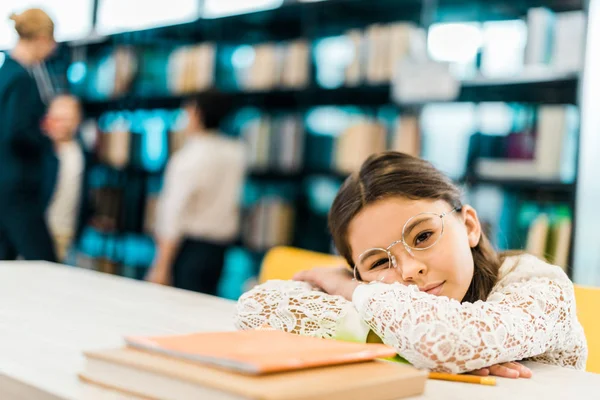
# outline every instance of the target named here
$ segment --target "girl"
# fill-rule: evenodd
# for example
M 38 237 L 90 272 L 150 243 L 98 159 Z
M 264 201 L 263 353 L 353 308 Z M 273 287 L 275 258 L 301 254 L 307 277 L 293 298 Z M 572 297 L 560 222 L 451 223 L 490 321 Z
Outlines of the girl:
M 471 371 L 483 375 L 491 374 L 509 377 L 529 377 L 532 373 L 522 365 L 510 362 L 526 359 L 573 368 L 584 369 L 587 355 L 586 339 L 576 316 L 573 285 L 563 271 L 530 255 L 498 255 L 482 231 L 476 211 L 468 205 L 461 204 L 461 192 L 450 180 L 426 161 L 396 152 L 387 152 L 369 157 L 358 172 L 349 177 L 339 191 L 330 210 L 329 223 L 336 247 L 352 268 L 324 268 L 301 272 L 291 281 L 270 281 L 246 293 L 239 299 L 236 323 L 240 329 L 258 328 L 267 323 L 275 328 L 299 334 L 364 342 L 374 334 L 417 368 L 456 373 Z

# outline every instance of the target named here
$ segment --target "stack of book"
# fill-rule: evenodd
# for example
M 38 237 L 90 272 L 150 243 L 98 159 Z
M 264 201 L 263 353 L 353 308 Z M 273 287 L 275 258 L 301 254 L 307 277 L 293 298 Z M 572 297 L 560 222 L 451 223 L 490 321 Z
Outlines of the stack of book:
M 371 84 L 380 84 L 389 83 L 392 79 L 399 62 L 408 57 L 421 58 L 425 52 L 425 31 L 410 23 L 395 23 L 393 24 L 375 24 L 368 27 L 365 31 L 354 29 L 347 32 L 346 36 L 351 47 L 353 55 L 351 62 L 345 67 L 345 86 L 355 86 L 366 83 Z
M 387 134 L 385 127 L 380 123 L 369 121 L 364 121 L 353 125 L 342 133 L 339 137 L 336 143 L 335 166 L 338 171 L 346 173 L 351 173 L 359 169 L 363 162 L 371 155 L 386 150 Z
M 358 170 L 362 164 L 370 155 L 387 150 L 393 150 L 419 157 L 421 153 L 421 138 L 418 118 L 413 115 L 402 115 L 397 120 L 395 129 L 391 134 L 391 141 L 388 140 L 388 132 L 385 125 L 379 122 L 367 119 L 352 125 L 340 134 L 336 141 L 334 158 L 336 170 L 348 174 Z
M 202 333 L 167 337 L 138 337 L 126 338 L 126 347 L 86 353 L 87 362 L 80 377 L 83 382 L 86 398 L 106 398 L 110 395 L 126 395 L 130 398 L 171 399 L 183 400 L 188 399 L 303 399 L 392 400 L 423 393 L 428 373 L 397 362 L 378 360 L 395 356 L 395 349 L 381 344 L 360 344 L 300 336 L 275 330 L 256 330 L 252 331 Z
M 572 229 L 572 218 L 570 210 L 564 206 L 542 206 L 538 204 L 533 203 L 522 205 L 519 217 L 521 225 L 521 229 L 527 229 L 527 237 L 525 250 L 529 253 L 545 259 L 552 264 L 559 266 L 566 271 L 568 268 L 568 260 L 570 249 Z
M 307 40 L 296 40 L 296 41 L 277 43 L 263 43 L 252 46 L 251 50 L 244 54 L 243 60 L 238 65 L 234 65 L 236 80 L 240 89 L 250 91 L 265 91 L 277 88 L 300 89 L 307 86 L 309 78 L 310 54 L 310 48 Z
M 254 250 L 262 250 L 277 246 L 288 245 L 292 244 L 293 236 L 295 213 L 294 207 L 287 201 L 283 198 L 278 196 L 265 196 L 252 206 L 245 217 L 243 227 L 243 240 L 245 245 Z
M 182 47 L 172 52 L 169 58 L 168 65 L 168 85 L 171 93 L 176 94 L 186 94 L 203 91 L 213 86 L 214 82 L 215 56 L 216 48 L 214 44 L 210 43 L 205 43 L 197 45 Z
M 243 126 L 241 134 L 246 146 L 248 165 L 251 170 L 259 172 L 268 170 L 287 173 L 297 172 L 303 167 L 304 147 L 304 130 L 300 116 L 295 114 L 284 114 L 276 116 L 263 115 L 250 121 Z

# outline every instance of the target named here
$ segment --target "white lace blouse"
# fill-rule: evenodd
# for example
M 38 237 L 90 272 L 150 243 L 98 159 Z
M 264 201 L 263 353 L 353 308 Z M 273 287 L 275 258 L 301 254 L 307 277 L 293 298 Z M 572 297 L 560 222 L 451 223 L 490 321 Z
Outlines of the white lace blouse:
M 587 347 L 583 329 L 577 320 L 573 284 L 559 267 L 550 265 L 529 254 L 507 258 L 500 269 L 498 281 L 486 301 L 463 303 L 448 298 L 420 292 L 416 286 L 378 283 L 359 286 L 354 293 L 352 302 L 313 289 L 308 283 L 291 281 L 269 281 L 252 289 L 239 299 L 235 324 L 240 329 L 253 329 L 269 324 L 274 328 L 303 335 L 365 342 L 370 329 L 387 344 L 396 348 L 398 353 L 416 367 L 437 371 L 461 373 L 504 362 L 526 359 L 584 370 L 587 356 Z

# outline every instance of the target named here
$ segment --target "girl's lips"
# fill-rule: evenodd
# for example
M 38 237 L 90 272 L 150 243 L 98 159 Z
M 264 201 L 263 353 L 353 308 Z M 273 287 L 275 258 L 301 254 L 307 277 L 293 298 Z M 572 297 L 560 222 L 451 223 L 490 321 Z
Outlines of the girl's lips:
M 436 295 L 436 296 L 440 294 L 443 288 L 445 281 L 442 282 L 434 283 L 426 286 L 422 288 L 420 288 L 420 290 L 432 295 Z

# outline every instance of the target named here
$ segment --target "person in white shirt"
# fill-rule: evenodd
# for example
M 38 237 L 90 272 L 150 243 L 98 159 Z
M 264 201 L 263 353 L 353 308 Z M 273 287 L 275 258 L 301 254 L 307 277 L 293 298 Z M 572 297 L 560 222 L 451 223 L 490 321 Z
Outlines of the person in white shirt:
M 157 253 L 154 263 L 147 276 L 147 280 L 161 284 L 171 284 L 175 287 L 214 295 L 221 275 L 226 248 L 237 239 L 239 232 L 241 194 L 245 172 L 244 151 L 242 141 L 224 136 L 218 130 L 222 120 L 229 111 L 229 97 L 214 91 L 209 96 L 200 96 L 186 103 L 185 108 L 189 121 L 187 129 L 188 137 L 183 147 L 174 154 L 167 167 L 157 210 L 156 228 Z
M 45 128 L 49 136 L 53 141 L 57 158 L 59 162 L 58 173 L 51 202 L 47 212 L 48 227 L 53 238 L 57 255 L 59 261 L 64 261 L 68 250 L 72 244 L 76 232 L 80 205 L 83 177 L 85 165 L 84 155 L 81 147 L 75 139 L 82 117 L 81 104 L 76 97 L 69 95 L 59 95 L 51 101 L 45 121 Z
M 474 207 L 461 203 L 461 191 L 452 181 L 426 161 L 398 152 L 385 152 L 370 157 L 342 186 L 330 210 L 329 225 L 337 249 L 352 268 L 319 268 L 298 273 L 292 281 L 269 281 L 244 294 L 238 301 L 236 324 L 239 329 L 258 328 L 266 324 L 285 331 L 306 335 L 355 341 L 381 341 L 396 348 L 398 354 L 418 368 L 455 373 L 469 372 L 514 378 L 531 376 L 531 371 L 517 362 L 526 359 L 578 369 L 585 369 L 587 354 L 586 338 L 577 317 L 573 285 L 563 270 L 528 254 L 497 254 L 483 232 Z

